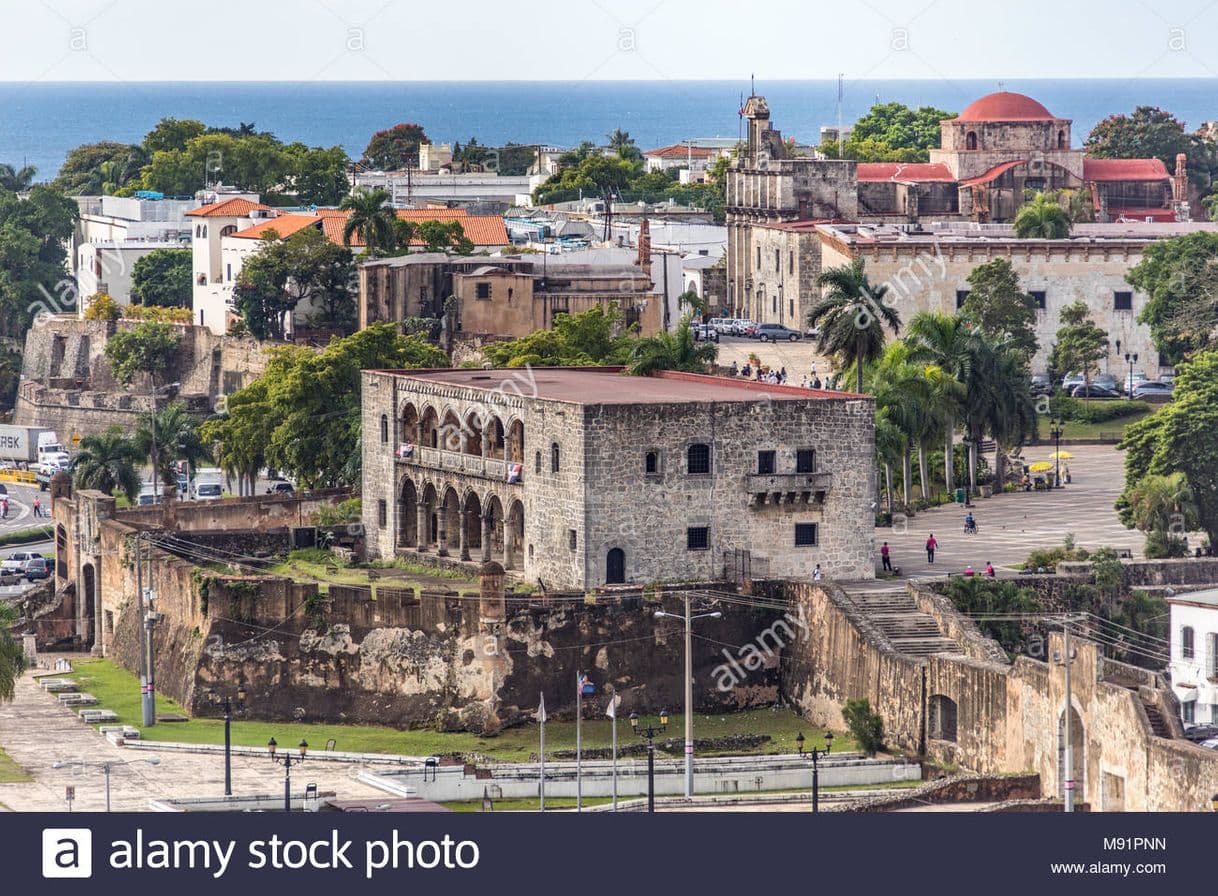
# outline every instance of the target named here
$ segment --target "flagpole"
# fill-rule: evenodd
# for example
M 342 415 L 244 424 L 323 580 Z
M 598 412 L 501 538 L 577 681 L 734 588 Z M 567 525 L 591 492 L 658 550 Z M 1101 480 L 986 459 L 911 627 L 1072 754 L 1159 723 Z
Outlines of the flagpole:
M 581 726 L 582 718 L 582 692 L 583 688 L 582 673 L 577 671 L 576 679 L 577 687 L 576 748 L 577 778 L 577 812 L 582 812 L 582 730 Z
M 540 699 L 538 715 L 540 734 L 539 756 L 540 760 L 539 783 L 539 811 L 544 813 L 545 807 L 545 728 L 546 716 L 544 702 L 544 692 Z
M 610 704 L 613 709 L 611 726 L 612 736 L 612 811 L 616 813 L 618 796 L 617 787 L 617 763 L 616 706 L 617 696 L 616 692 L 611 698 Z

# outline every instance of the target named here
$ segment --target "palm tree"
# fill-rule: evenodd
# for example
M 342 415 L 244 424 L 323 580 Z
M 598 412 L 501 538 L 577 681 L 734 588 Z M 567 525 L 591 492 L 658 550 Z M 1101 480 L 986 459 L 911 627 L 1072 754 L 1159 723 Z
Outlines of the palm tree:
M 158 410 L 154 422 L 152 414 L 143 415 L 133 442 L 141 457 L 151 457 L 154 443 L 153 433 L 155 429 L 155 445 L 160 477 L 166 488 L 165 494 L 168 499 L 176 495 L 177 483 L 174 465 L 176 460 L 183 459 L 193 468 L 211 460 L 211 452 L 198 433 L 198 421 L 187 413 L 184 402 L 175 401 Z
M 19 169 L 10 164 L 0 164 L 0 188 L 19 193 L 29 189 L 36 174 L 36 167 L 27 165 Z
M 689 317 L 683 319 L 674 332 L 662 331 L 653 336 L 641 339 L 635 344 L 628 368 L 630 375 L 647 375 L 658 370 L 671 370 L 698 373 L 704 373 L 709 363 L 713 362 L 717 354 L 716 344 L 708 342 L 700 343 L 695 341 Z
M 908 361 L 908 348 L 902 343 L 895 343 L 888 347 L 879 361 L 869 367 L 867 381 L 868 391 L 875 396 L 877 411 L 899 434 L 899 448 L 897 455 L 901 467 L 903 505 L 908 509 L 912 500 L 912 451 L 926 425 L 925 413 L 929 405 L 929 389 L 921 367 Z
M 883 329 L 886 324 L 896 334 L 900 328 L 900 318 L 895 309 L 883 303 L 889 288 L 885 285 L 872 286 L 865 272 L 865 263 L 861 257 L 848 264 L 824 271 L 817 279 L 817 285 L 828 290 L 817 305 L 811 309 L 808 319 L 810 326 L 819 330 L 818 349 L 821 353 L 834 356 L 842 369 L 855 366 L 857 391 L 863 392 L 863 365 L 879 358 L 882 353 L 885 340 Z
M 339 209 L 351 211 L 343 227 L 343 243 L 349 247 L 356 233 L 370 254 L 391 250 L 396 240 L 395 228 L 396 214 L 390 204 L 390 196 L 384 189 L 366 189 L 344 196 Z
M 25 659 L 23 645 L 11 634 L 11 627 L 17 622 L 18 614 L 16 606 L 10 603 L 0 602 L 0 701 L 9 702 L 14 698 L 16 681 L 24 671 Z
M 889 419 L 887 409 L 879 408 L 876 414 L 875 434 L 876 454 L 876 462 L 884 471 L 885 483 L 886 507 L 888 512 L 892 514 L 894 507 L 892 484 L 892 464 L 900 462 L 904 443 L 904 437 L 899 427 Z
M 1195 496 L 1184 472 L 1165 475 L 1148 475 L 1130 488 L 1125 498 L 1129 519 L 1138 530 L 1145 532 L 1185 532 L 1197 526 L 1197 509 Z
M 978 335 L 963 317 L 931 312 L 917 314 L 910 323 L 906 337 L 911 349 L 911 359 L 935 365 L 941 372 L 964 388 L 968 381 Z M 944 403 L 940 410 L 943 418 L 942 425 L 945 441 L 945 488 L 950 493 L 954 486 L 954 439 L 955 425 L 963 410 L 961 390 L 947 390 L 942 396 Z
M 1022 239 L 1063 239 L 1069 237 L 1072 227 L 1070 217 L 1060 204 L 1043 193 L 1038 193 L 1031 201 L 1023 205 L 1016 214 L 1013 224 L 1017 236 Z
M 140 488 L 140 478 L 135 465 L 141 460 L 141 453 L 134 443 L 124 435 L 120 426 L 111 427 L 102 434 L 82 438 L 79 451 L 73 459 L 71 469 L 74 486 L 78 489 L 94 489 L 109 495 L 117 488 L 121 489 L 129 500 L 135 501 Z
M 633 146 L 635 142 L 629 133 L 615 127 L 614 131 L 607 135 L 607 139 L 609 143 L 609 147 L 620 154 L 624 150 Z

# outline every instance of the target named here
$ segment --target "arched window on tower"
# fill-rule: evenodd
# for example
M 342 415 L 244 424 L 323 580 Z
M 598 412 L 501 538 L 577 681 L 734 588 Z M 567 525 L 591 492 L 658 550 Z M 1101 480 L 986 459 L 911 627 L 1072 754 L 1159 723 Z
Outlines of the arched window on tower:
M 966 136 L 966 150 L 976 150 L 978 147 L 977 133 L 973 131 L 969 131 Z

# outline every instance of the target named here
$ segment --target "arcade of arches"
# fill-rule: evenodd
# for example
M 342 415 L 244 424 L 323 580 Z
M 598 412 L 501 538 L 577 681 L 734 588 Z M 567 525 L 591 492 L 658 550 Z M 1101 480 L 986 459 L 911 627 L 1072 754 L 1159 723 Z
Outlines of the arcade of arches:
M 520 419 L 505 420 L 473 409 L 462 418 L 451 407 L 442 411 L 425 404 L 421 411 L 411 402 L 402 407 L 399 423 L 401 438 L 414 449 L 403 460 L 408 469 L 397 482 L 397 547 L 404 550 L 431 551 L 465 561 L 498 559 L 506 570 L 523 567 L 524 511 L 521 485 L 524 456 L 524 425 Z

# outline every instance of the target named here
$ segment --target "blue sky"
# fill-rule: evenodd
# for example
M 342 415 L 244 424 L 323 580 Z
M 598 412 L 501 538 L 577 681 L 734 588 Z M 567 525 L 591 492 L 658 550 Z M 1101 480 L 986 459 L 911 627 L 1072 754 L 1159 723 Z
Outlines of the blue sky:
M 261 0 L 0 0 L 5 28 L 0 41 L 0 81 L 271 80 L 420 80 L 741 79 L 753 72 L 762 80 L 834 78 L 840 71 L 850 79 L 1085 78 L 1218 77 L 1218 0 L 1107 0 L 803 0 L 537 0 L 523 3 L 483 0 L 441 3 L 410 0 Z

